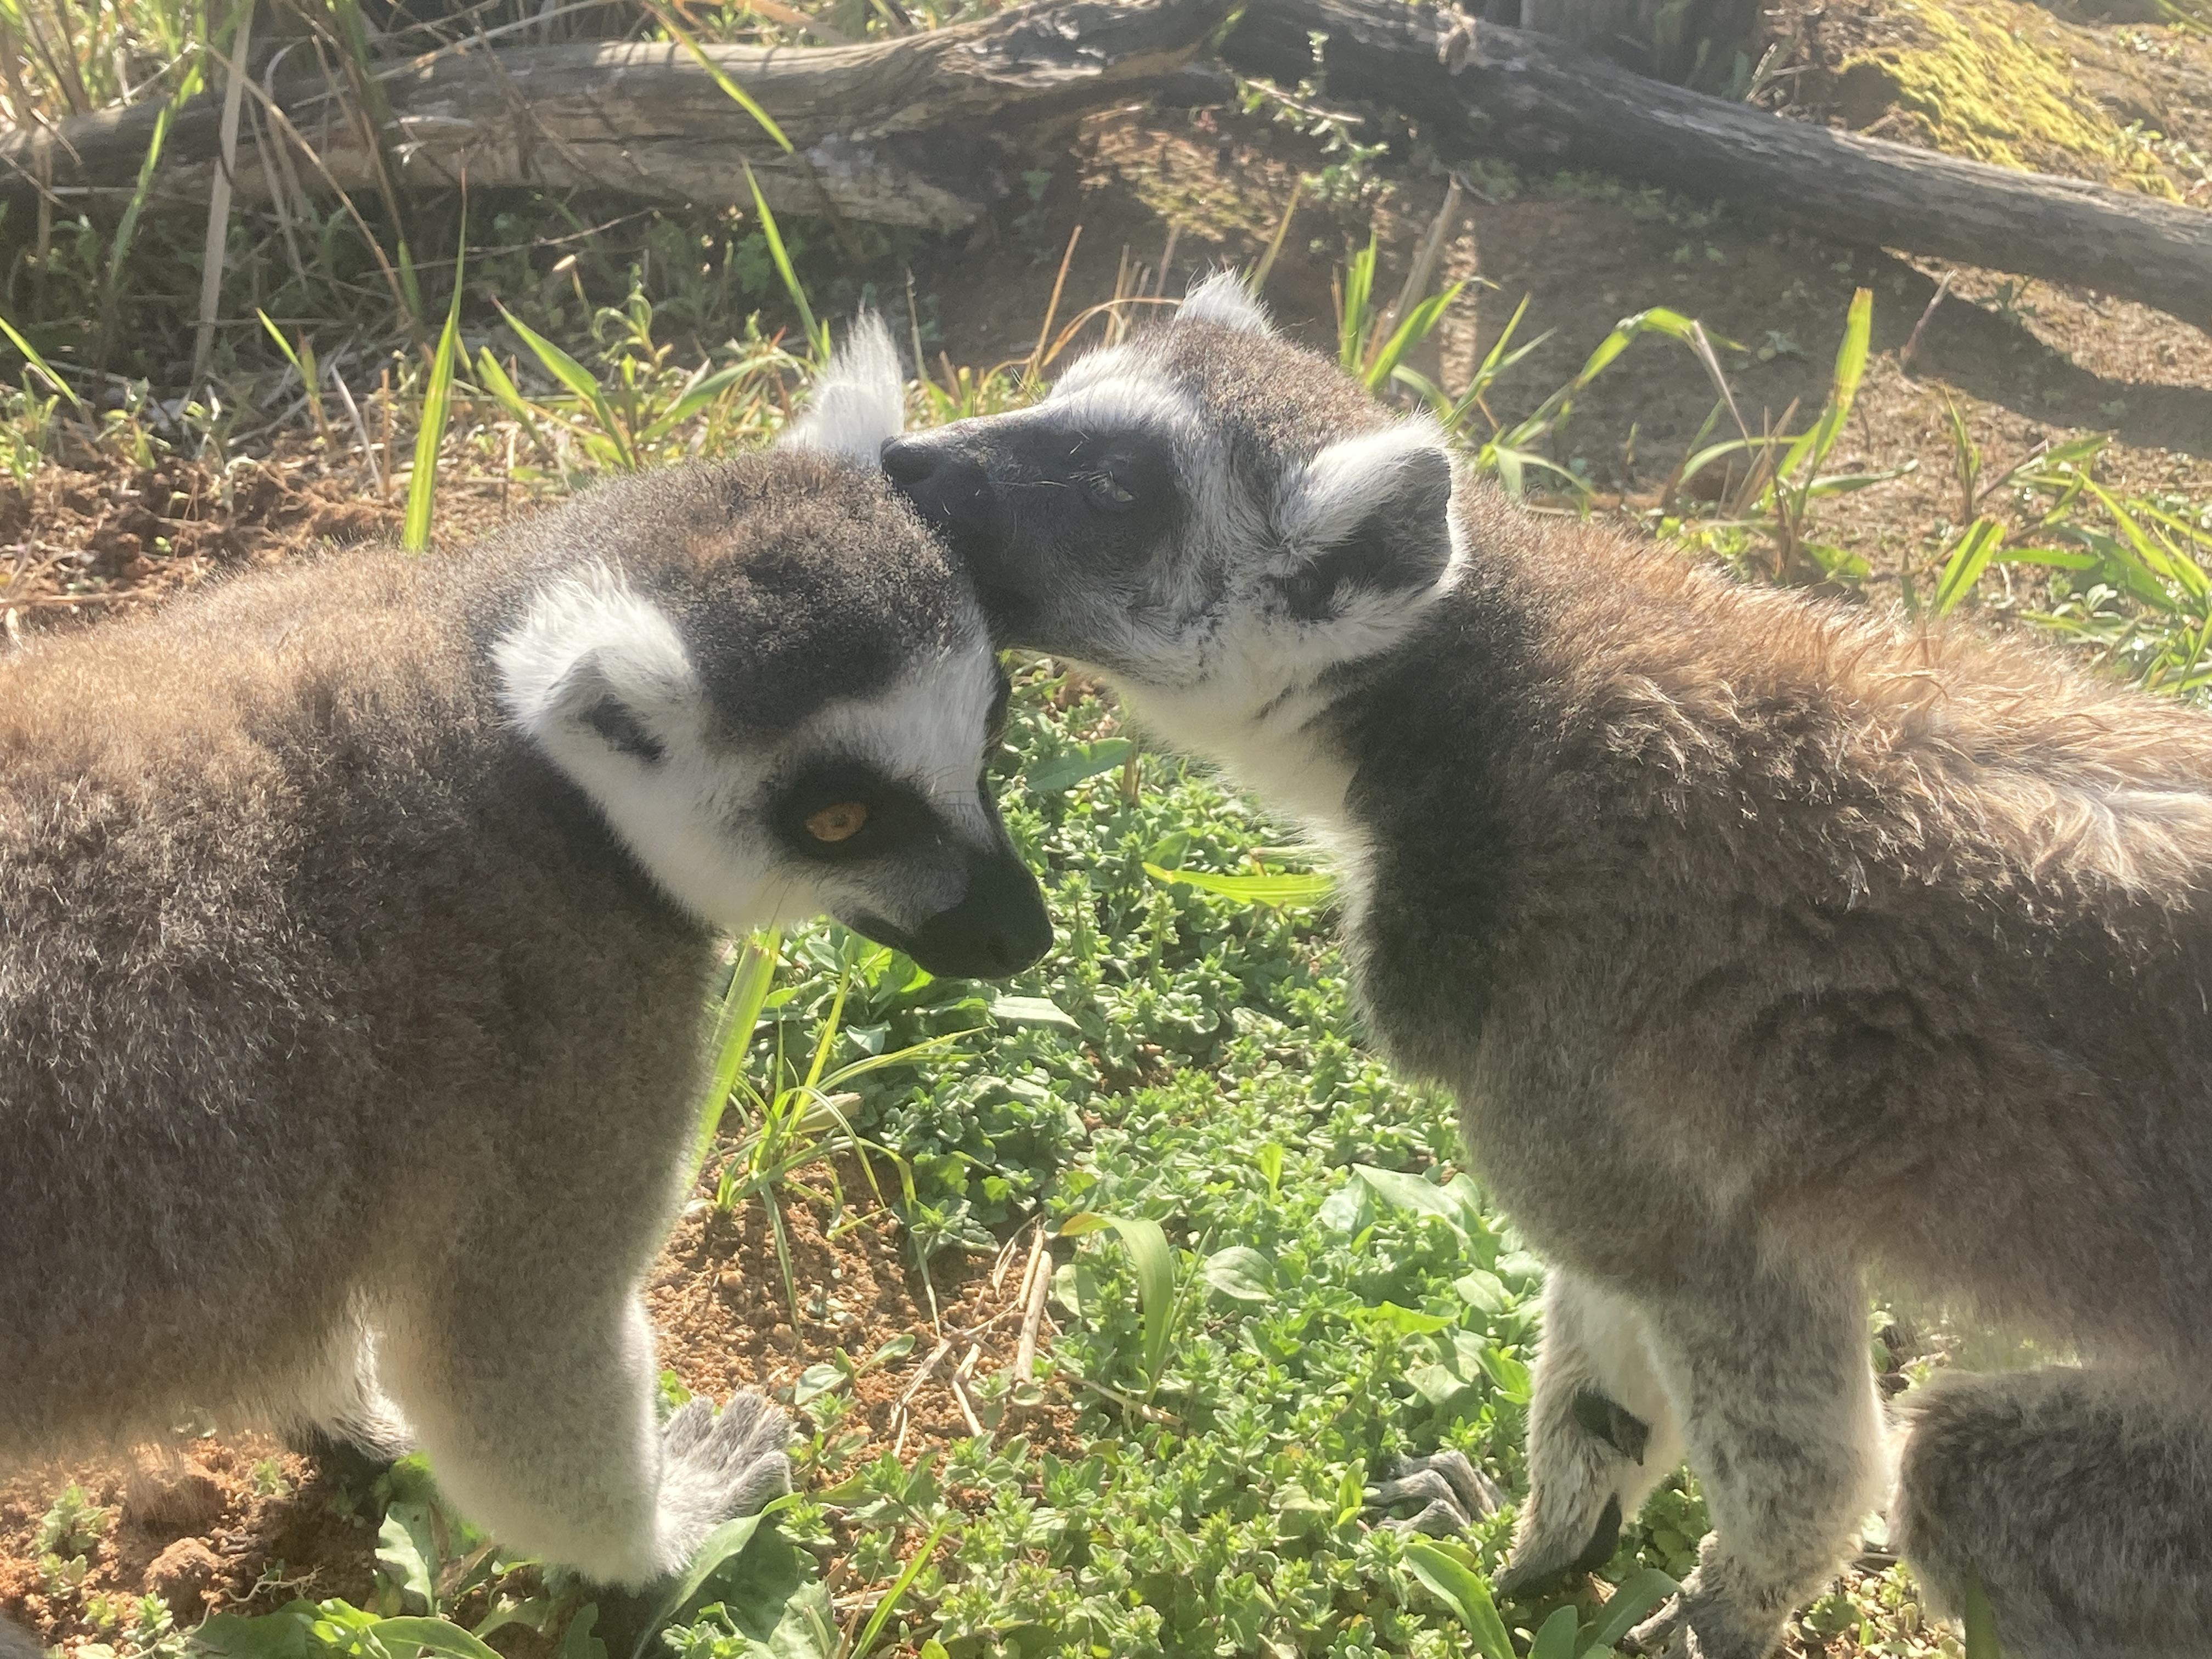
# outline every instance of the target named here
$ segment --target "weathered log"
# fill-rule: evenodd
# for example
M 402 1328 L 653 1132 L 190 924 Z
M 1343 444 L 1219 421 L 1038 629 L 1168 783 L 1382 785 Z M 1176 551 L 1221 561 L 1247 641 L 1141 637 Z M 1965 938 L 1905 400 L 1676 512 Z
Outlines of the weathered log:
M 2090 183 L 2007 169 L 1799 122 L 1644 78 L 1555 40 L 1487 22 L 1474 24 L 1471 47 L 1456 30 L 1461 15 L 1397 0 L 1252 0 L 1223 49 L 1232 68 L 1290 85 L 1316 75 L 1314 36 L 1322 36 L 1319 64 L 1331 94 L 1388 106 L 1468 147 L 1550 167 L 1577 166 L 1705 198 L 1733 199 L 1758 221 L 1793 223 L 1834 237 L 2086 288 L 2144 303 L 2212 331 L 2212 213 Z
M 772 208 L 948 231 L 976 222 L 1023 163 L 1016 136 L 1139 92 L 1185 64 L 1228 15 L 1231 0 L 1046 0 L 968 25 L 850 47 L 793 50 L 708 46 L 705 53 L 774 119 L 794 148 L 787 154 L 680 44 L 586 43 L 535 47 L 463 47 L 432 54 L 382 76 L 392 120 L 388 137 L 402 186 L 514 186 L 605 189 L 669 204 L 749 204 L 748 163 Z M 17 130 L 0 137 L 0 197 L 27 204 L 42 186 L 64 202 L 134 185 L 158 111 L 143 105 L 64 123 L 58 139 Z M 289 171 L 306 190 L 373 185 L 375 155 L 341 94 L 317 74 L 278 78 L 268 97 L 285 119 L 261 119 L 269 144 L 282 143 L 287 123 L 320 162 L 294 153 Z M 173 116 L 155 185 L 161 197 L 205 200 L 218 148 L 219 104 L 211 94 L 187 103 Z M 246 201 L 269 197 L 274 161 L 259 142 L 240 144 L 235 193 Z

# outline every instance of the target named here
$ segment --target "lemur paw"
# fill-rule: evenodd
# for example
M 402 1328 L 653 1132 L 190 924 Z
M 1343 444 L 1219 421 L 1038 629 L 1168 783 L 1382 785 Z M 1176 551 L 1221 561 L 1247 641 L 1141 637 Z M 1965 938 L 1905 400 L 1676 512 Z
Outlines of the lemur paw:
M 1652 1659 L 1681 1659 L 1689 1650 L 1688 1644 L 1695 1638 L 1684 1614 L 1683 1600 L 1680 1595 L 1669 1599 L 1653 1614 L 1633 1628 L 1620 1644 L 1622 1650 Z
M 1622 1513 L 1618 1498 L 1610 1496 L 1588 1540 L 1576 1554 L 1563 1559 L 1564 1551 L 1528 1540 L 1516 1547 L 1494 1586 L 1500 1595 L 1522 1596 L 1554 1579 L 1595 1572 L 1610 1561 L 1618 1547 Z
M 1764 1617 L 1747 1617 L 1725 1599 L 1699 1590 L 1697 1573 L 1684 1583 L 1683 1591 L 1629 1633 L 1620 1644 L 1622 1651 L 1645 1656 L 1645 1659 L 1764 1659 L 1773 1651 L 1780 1635 L 1779 1620 Z
M 791 1470 L 787 1452 L 792 1427 L 785 1413 L 762 1394 L 748 1389 L 736 1394 L 717 1416 L 710 1401 L 696 1397 L 676 1412 L 663 1427 L 662 1447 L 666 1480 L 684 1488 L 686 1498 L 714 1523 L 750 1515 L 791 1490 Z
M 1401 1457 L 1394 1467 L 1391 1478 L 1365 1491 L 1368 1509 L 1382 1512 L 1400 1504 L 1418 1504 L 1423 1507 L 1409 1518 L 1386 1518 L 1381 1523 L 1395 1529 L 1432 1536 L 1446 1536 L 1463 1532 L 1502 1508 L 1504 1498 L 1496 1485 L 1459 1451 L 1448 1449 L 1425 1457 Z

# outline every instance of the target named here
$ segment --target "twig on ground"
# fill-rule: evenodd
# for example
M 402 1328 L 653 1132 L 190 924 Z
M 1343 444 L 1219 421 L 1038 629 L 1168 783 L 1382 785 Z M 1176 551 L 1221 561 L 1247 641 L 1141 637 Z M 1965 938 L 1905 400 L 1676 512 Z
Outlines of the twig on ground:
M 917 1370 L 915 1376 L 894 1406 L 892 1418 L 896 1425 L 892 1450 L 894 1457 L 900 1455 L 911 1423 L 911 1402 L 954 1346 L 951 1338 L 942 1339 Z
M 1013 1366 L 1013 1383 L 1017 1389 L 1030 1384 L 1051 1278 L 1050 1257 L 1045 1229 L 1039 1224 L 1024 1288 L 1024 1319 Z

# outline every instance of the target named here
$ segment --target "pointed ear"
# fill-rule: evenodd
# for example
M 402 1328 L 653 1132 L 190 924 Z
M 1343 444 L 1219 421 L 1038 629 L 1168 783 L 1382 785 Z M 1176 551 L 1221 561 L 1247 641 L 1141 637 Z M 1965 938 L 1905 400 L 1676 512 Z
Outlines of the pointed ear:
M 665 745 L 649 724 L 647 713 L 639 707 L 635 688 L 628 697 L 610 674 L 600 653 L 593 652 L 579 659 L 551 690 L 543 717 L 580 733 L 588 732 L 611 750 L 653 765 L 665 757 Z
M 680 729 L 701 697 L 697 678 L 673 622 L 650 601 L 629 590 L 614 573 L 600 568 L 551 585 L 540 594 L 521 623 L 493 647 L 503 705 L 532 737 L 565 760 L 611 750 L 650 763 L 662 758 L 668 733 Z
M 1272 336 L 1272 324 L 1264 306 L 1235 270 L 1221 270 L 1190 288 L 1175 317 L 1175 322 L 1208 322 L 1241 331 Z
M 1292 564 L 1280 581 L 1293 616 L 1315 621 L 1334 613 L 1352 590 L 1394 598 L 1424 592 L 1443 577 L 1454 553 L 1449 509 L 1454 483 L 1452 465 L 1437 431 L 1424 422 L 1407 421 L 1333 444 L 1285 480 L 1277 499 L 1276 526 Z
M 904 420 L 904 381 L 897 349 L 881 319 L 870 310 L 859 313 L 844 342 L 817 376 L 805 414 L 787 427 L 778 446 L 813 448 L 872 464 L 884 443 L 901 434 Z

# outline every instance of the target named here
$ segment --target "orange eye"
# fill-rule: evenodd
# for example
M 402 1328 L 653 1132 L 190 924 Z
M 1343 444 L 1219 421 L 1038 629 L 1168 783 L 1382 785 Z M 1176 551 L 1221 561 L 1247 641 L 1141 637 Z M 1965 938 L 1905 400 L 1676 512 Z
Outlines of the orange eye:
M 818 841 L 828 843 L 842 842 L 850 838 L 863 828 L 868 817 L 868 807 L 864 804 L 854 800 L 831 805 L 818 811 L 805 820 L 805 826 L 809 833 Z

